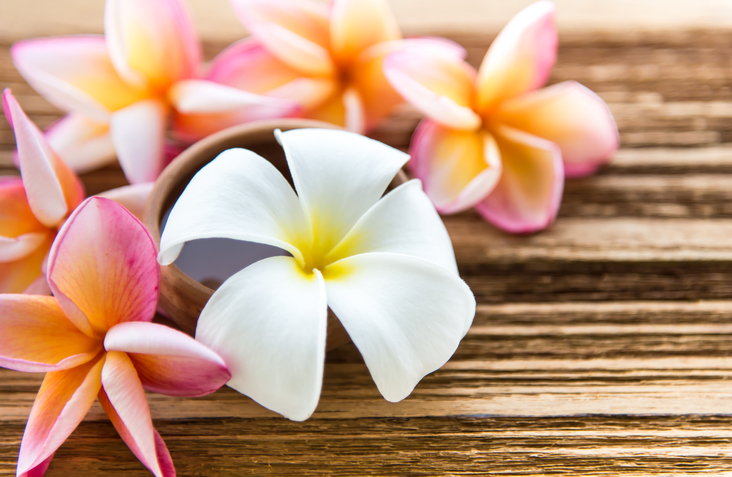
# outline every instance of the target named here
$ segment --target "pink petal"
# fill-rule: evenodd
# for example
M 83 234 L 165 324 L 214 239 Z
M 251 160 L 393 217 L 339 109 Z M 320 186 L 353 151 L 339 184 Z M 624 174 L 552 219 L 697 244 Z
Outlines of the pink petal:
M 25 473 L 18 475 L 18 477 L 43 477 L 48 469 L 54 454 L 50 454 L 52 455 L 32 469 Z
M 423 181 L 425 191 L 439 212 L 446 214 L 455 213 L 472 207 L 482 200 L 493 190 L 501 176 L 502 170 L 501 155 L 491 134 L 484 130 L 473 132 L 448 129 L 431 120 L 423 120 L 413 135 L 410 147 L 411 160 L 409 164 L 412 174 Z
M 402 34 L 386 0 L 334 0 L 331 7 L 330 37 L 332 53 L 342 65 L 354 62 L 359 54 L 371 46 L 382 42 L 400 39 Z
M 201 47 L 189 8 L 184 0 L 108 0 L 105 9 L 105 34 L 110 58 L 120 75 L 133 84 L 144 86 L 148 85 L 156 90 L 164 90 L 176 81 L 197 76 L 199 65 L 201 61 Z
M 456 43 L 447 40 L 432 38 L 413 38 L 411 39 L 400 40 L 379 43 L 362 52 L 356 63 L 352 65 L 350 77 L 352 86 L 357 89 L 363 101 L 367 131 L 375 127 L 383 119 L 393 112 L 395 107 L 403 102 L 401 95 L 392 87 L 384 74 L 384 62 L 388 55 L 397 51 L 410 50 L 433 52 L 438 49 L 458 58 L 464 58 L 466 51 Z
M 96 356 L 101 349 L 101 342 L 88 337 L 79 331 L 64 314 L 54 297 L 7 294 L 9 295 L 0 295 L 0 328 L 3 332 L 0 336 L 0 366 L 26 372 L 44 372 L 71 368 L 87 362 Z
M 132 321 L 151 321 L 157 308 L 159 280 L 155 245 L 144 226 L 122 206 L 108 199 L 92 197 L 80 205 L 60 230 L 49 255 L 48 276 L 49 284 L 66 315 L 87 335 L 102 335 L 111 327 L 121 322 Z
M 200 114 L 222 113 L 240 110 L 251 110 L 252 116 L 263 116 L 282 117 L 293 111 L 298 110 L 298 104 L 288 101 L 246 91 L 206 80 L 187 80 L 176 83 L 170 92 L 170 99 L 177 111 L 189 114 Z
M 30 414 L 24 434 L 18 459 L 17 474 L 21 475 L 34 469 L 47 465 L 47 461 L 79 424 L 90 408 L 101 387 L 101 375 L 104 362 L 103 355 L 99 354 L 96 359 L 70 369 L 50 372 L 46 375 Z
M 129 182 L 133 184 L 137 183 L 154 181 L 162 171 L 165 166 L 164 141 L 168 112 L 167 108 L 161 101 L 154 99 L 140 101 L 116 112 L 111 116 L 110 123 L 111 137 L 116 150 L 119 162 Z
M 121 187 L 102 192 L 96 196 L 112 200 L 123 206 L 139 220 L 142 221 L 145 204 L 154 184 L 153 182 L 142 183 Z
M 334 67 L 329 51 L 329 30 L 328 5 L 314 0 L 231 0 L 235 13 L 250 33 L 274 55 L 295 69 L 305 74 L 325 76 L 333 73 Z
M 558 84 L 520 96 L 502 104 L 497 114 L 497 120 L 512 127 L 556 143 L 560 148 L 565 166 L 565 176 L 581 176 L 589 174 L 608 161 L 619 146 L 618 130 L 610 110 L 602 99 L 590 90 L 576 82 L 571 81 Z
M 40 131 L 25 114 L 8 88 L 3 93 L 3 105 L 5 114 L 13 128 L 18 149 L 21 173 L 29 205 L 35 216 L 40 222 L 49 227 L 56 227 L 77 204 L 83 199 L 84 193 L 80 180 L 58 157 L 51 149 Z
M 429 54 L 425 51 L 408 49 L 390 54 L 384 62 L 384 72 L 391 85 L 410 103 L 431 119 L 453 129 L 474 130 L 480 126 L 482 120 L 472 109 L 475 75 L 474 69 L 458 57 L 440 52 Z
M 114 163 L 116 155 L 109 131 L 109 127 L 106 122 L 102 123 L 92 120 L 83 115 L 72 113 L 62 118 L 51 126 L 45 131 L 45 136 L 51 149 L 58 154 L 65 164 L 78 173 L 90 171 Z
M 547 0 L 543 0 L 529 6 L 516 15 L 498 35 L 487 52 L 479 71 L 477 82 L 478 88 L 477 109 L 482 112 L 486 112 L 496 104 L 501 101 L 538 88 L 546 83 L 556 59 L 558 38 L 555 21 L 555 5 Z
M 553 222 L 560 206 L 564 182 L 563 166 L 559 149 L 555 143 L 503 126 L 497 129 L 495 136 L 500 151 L 503 164 L 503 172 L 499 181 L 492 193 L 482 202 L 476 206 L 477 211 L 490 222 L 511 233 L 530 233 L 546 228 Z
M 104 346 L 109 351 L 120 351 L 128 353 L 145 390 L 167 395 L 196 397 L 212 393 L 228 382 L 231 377 L 222 359 L 214 352 L 184 333 L 159 324 L 139 322 L 119 323 L 110 330 L 105 337 Z
M 26 40 L 14 44 L 11 50 L 11 56 L 16 67 L 26 81 L 47 100 L 57 107 L 65 111 L 78 111 L 99 121 L 106 121 L 109 112 L 126 106 L 140 99 L 146 94 L 144 90 L 130 86 L 117 74 L 109 58 L 104 37 L 95 35 L 80 35 L 66 37 Z
M 44 273 L 43 273 L 35 279 L 22 293 L 26 295 L 33 295 L 52 296 L 52 293 L 48 285 L 47 280 Z
M 156 433 L 153 427 L 150 413 L 144 390 L 131 360 L 124 352 L 108 352 L 101 374 L 103 388 L 99 393 L 99 400 L 120 435 L 140 461 L 157 477 L 173 475 L 162 471 L 159 456 L 161 450 Z M 164 455 L 169 459 L 169 455 L 163 443 Z

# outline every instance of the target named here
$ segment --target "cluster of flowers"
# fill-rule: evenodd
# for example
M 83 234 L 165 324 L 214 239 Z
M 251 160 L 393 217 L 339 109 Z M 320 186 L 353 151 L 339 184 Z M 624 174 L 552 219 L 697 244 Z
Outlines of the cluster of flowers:
M 47 374 L 32 411 L 21 447 L 17 475 L 43 475 L 53 455 L 97 397 L 129 448 L 157 477 L 176 474 L 164 443 L 153 427 L 143 390 L 178 396 L 197 396 L 213 392 L 225 383 L 291 419 L 306 420 L 317 406 L 322 382 L 327 312 L 331 307 L 359 349 L 381 393 L 390 401 L 405 399 L 424 376 L 445 364 L 472 323 L 476 299 L 459 277 L 450 240 L 437 212 L 454 213 L 473 207 L 490 222 L 512 233 L 533 232 L 551 224 L 559 208 L 565 175 L 589 175 L 612 155 L 618 144 L 617 128 L 603 100 L 573 81 L 542 89 L 556 58 L 557 42 L 553 3 L 544 0 L 525 9 L 497 36 L 478 72 L 464 61 L 464 48 L 439 38 L 403 39 L 385 0 L 230 0 L 235 11 L 252 36 L 226 48 L 201 73 L 201 46 L 184 0 L 107 0 L 104 34 L 21 41 L 12 47 L 12 59 L 23 76 L 42 96 L 68 114 L 43 133 L 27 117 L 9 90 L 2 93 L 5 113 L 15 132 L 21 177 L 0 180 L 0 366 Z M 170 214 L 158 250 L 138 219 L 153 181 L 186 145 L 221 129 L 244 122 L 283 117 L 323 119 L 351 130 L 295 130 L 276 135 L 286 154 L 296 191 L 268 161 L 247 150 L 228 150 L 196 175 Z M 157 305 L 160 265 L 172 264 L 187 241 L 220 237 L 274 245 L 291 254 L 262 260 L 231 277 L 218 289 L 202 312 L 195 338 L 151 322 Z M 409 156 L 363 136 L 405 100 L 426 115 L 412 139 L 410 168 L 416 179 L 382 195 Z M 117 158 L 131 185 L 86 200 L 77 173 L 103 166 Z

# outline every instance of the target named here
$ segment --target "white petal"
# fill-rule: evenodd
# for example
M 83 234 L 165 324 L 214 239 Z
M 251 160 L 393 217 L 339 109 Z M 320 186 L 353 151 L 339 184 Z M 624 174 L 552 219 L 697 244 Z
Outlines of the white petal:
M 325 129 L 297 129 L 284 132 L 276 131 L 276 135 L 284 149 L 298 195 L 311 222 L 313 230 L 317 231 L 320 250 L 328 251 L 340 241 L 356 222 L 381 196 L 392 179 L 410 157 L 406 154 L 379 142 L 351 132 Z
M 458 272 L 451 241 L 446 229 L 430 200 L 423 191 L 419 180 L 412 180 L 391 191 L 366 212 L 338 246 L 330 253 L 326 263 L 358 254 L 377 252 L 387 252 L 411 256 L 432 262 L 454 273 Z
M 164 143 L 167 115 L 167 109 L 159 100 L 141 100 L 112 114 L 110 121 L 111 135 L 119 161 L 127 179 L 131 183 L 150 182 L 156 179 L 165 166 Z
M 8 237 L 0 236 L 0 263 L 15 261 L 30 255 L 34 251 L 47 239 L 48 234 L 39 232 L 32 232 L 20 235 L 16 237 Z
M 176 83 L 172 88 L 170 94 L 171 100 L 178 111 L 184 113 L 216 113 L 232 111 L 242 108 L 256 108 L 268 110 L 280 110 L 284 113 L 297 106 L 294 102 L 253 93 L 229 86 L 205 80 L 187 80 Z
M 358 91 L 354 88 L 348 88 L 343 95 L 343 102 L 345 110 L 345 126 L 347 130 L 360 134 L 364 134 L 365 128 L 365 111 L 363 101 Z
M 312 242 L 312 233 L 297 197 L 292 188 L 281 174 L 270 162 L 250 151 L 242 149 L 229 149 L 221 154 L 196 174 L 181 195 L 171 212 L 162 234 L 159 261 L 162 265 L 168 265 L 176 259 L 184 242 L 207 238 L 227 238 L 267 244 L 284 249 L 302 261 L 298 245 L 307 246 Z
M 410 257 L 394 254 L 374 253 L 354 256 L 339 261 L 325 269 L 324 274 L 329 305 L 347 331 L 362 355 L 381 394 L 389 401 L 396 402 L 406 398 L 423 377 L 444 365 L 454 352 L 472 322 L 475 311 L 475 298 L 464 282 L 452 273 L 434 264 Z
M 250 397 L 264 406 L 293 420 L 300 421 L 307 419 L 317 407 L 322 384 L 327 320 L 326 294 L 322 276 L 316 269 L 312 274 L 304 274 L 292 257 L 272 257 L 253 264 L 230 278 L 215 292 L 201 313 L 195 338 L 223 357 L 232 376 L 229 386 Z
M 120 187 L 102 192 L 98 196 L 113 200 L 123 206 L 137 218 L 142 221 L 144 212 L 144 206 L 155 182 L 147 182 Z

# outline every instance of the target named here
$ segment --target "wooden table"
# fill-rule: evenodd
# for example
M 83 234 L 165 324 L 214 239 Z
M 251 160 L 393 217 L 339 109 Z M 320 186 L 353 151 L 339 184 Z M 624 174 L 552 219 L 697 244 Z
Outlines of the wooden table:
M 462 274 L 477 295 L 479 306 L 474 325 L 449 364 L 424 379 L 409 399 L 394 405 L 381 398 L 353 345 L 328 353 L 322 398 L 314 417 L 303 423 L 289 422 L 227 388 L 201 400 L 148 396 L 155 424 L 171 451 L 180 476 L 257 475 L 605 475 L 732 475 L 732 66 L 732 15 L 727 0 L 603 2 L 560 1 L 561 47 L 552 82 L 574 78 L 596 91 L 608 102 L 619 124 L 622 146 L 613 164 L 591 178 L 568 181 L 559 219 L 550 230 L 528 237 L 508 237 L 470 213 L 445 218 Z M 42 1 L 5 0 L 0 17 L 0 81 L 0 87 L 11 86 L 30 116 L 44 128 L 60 114 L 25 85 L 9 61 L 9 43 L 47 23 L 49 33 L 100 30 L 101 1 L 73 0 L 54 2 L 37 22 L 12 20 Z M 57 453 L 47 476 L 108 475 L 149 475 L 121 441 L 97 404 Z M 497 1 L 460 0 L 462 18 L 455 11 L 454 2 L 393 1 L 399 20 L 413 32 L 446 31 L 470 49 L 470 61 L 477 65 L 496 30 L 495 20 L 485 32 L 474 26 L 494 5 L 502 22 L 518 9 Z M 0 475 L 12 475 L 25 422 L 42 376 L 0 370 Z M 373 136 L 404 148 L 418 116 L 406 108 Z M 83 176 L 90 194 L 125 183 L 119 169 L 112 167 Z M 216 34 L 216 21 L 231 14 L 208 8 L 203 27 L 208 58 L 226 45 Z M 0 162 L 9 174 L 13 138 L 6 122 L 0 119 Z M 52 23 L 58 4 L 78 6 L 78 14 Z M 454 6 L 443 24 L 438 9 Z M 472 27 L 459 34 L 461 22 Z M 471 4 L 482 17 L 471 16 Z

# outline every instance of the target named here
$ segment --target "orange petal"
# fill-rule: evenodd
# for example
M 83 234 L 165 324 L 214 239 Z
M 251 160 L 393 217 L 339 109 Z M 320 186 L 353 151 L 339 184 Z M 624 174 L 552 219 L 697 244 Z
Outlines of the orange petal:
M 499 34 L 490 47 L 480 68 L 477 83 L 478 89 L 477 108 L 482 114 L 501 101 L 538 88 L 546 82 L 556 59 L 558 39 L 555 21 L 555 7 L 551 1 L 543 0 L 529 6 L 516 15 Z
M 390 54 L 384 62 L 384 72 L 391 85 L 410 103 L 431 119 L 453 129 L 474 130 L 480 126 L 482 120 L 472 109 L 475 75 L 475 70 L 463 60 L 453 55 L 440 52 L 432 54 L 423 50 L 408 49 Z
M 410 169 L 414 176 L 422 180 L 425 191 L 439 212 L 446 214 L 455 213 L 472 207 L 486 197 L 493 189 L 501 176 L 502 169 L 501 156 L 493 137 L 485 130 L 474 132 L 454 130 L 446 128 L 433 121 L 424 120 L 419 126 L 414 135 L 410 146 Z
M 70 369 L 50 372 L 46 375 L 30 414 L 23 437 L 18 462 L 18 475 L 22 474 L 43 465 L 45 461 L 49 458 L 75 429 L 89 410 L 101 387 L 101 377 L 104 355 L 100 354 L 94 360 Z
M 0 339 L 0 366 L 26 372 L 42 372 L 65 369 L 77 366 L 91 360 L 102 348 L 101 342 L 88 337 L 79 331 L 64 314 L 55 298 L 46 296 L 16 295 L 0 295 L 0 328 L 2 332 Z
M 133 365 L 126 353 L 113 351 L 108 353 L 101 375 L 103 388 L 99 393 L 100 402 L 124 441 L 141 462 L 157 477 L 175 476 L 167 449 L 153 427 L 150 413 L 144 390 Z
M 590 173 L 609 160 L 618 147 L 619 141 L 617 127 L 609 109 L 602 99 L 590 90 L 576 82 L 571 81 L 558 84 L 523 95 L 503 103 L 497 113 L 496 120 L 515 128 L 554 142 L 560 147 L 565 166 L 565 173 L 569 176 L 582 176 Z
M 132 84 L 143 86 L 148 85 L 157 90 L 165 90 L 175 81 L 196 76 L 201 59 L 201 47 L 189 8 L 184 0 L 108 0 L 105 9 L 105 32 L 110 58 L 120 75 Z
M 564 175 L 561 154 L 557 145 L 551 142 L 508 127 L 498 127 L 495 136 L 500 151 L 503 164 L 503 171 L 500 179 L 493 191 L 485 200 L 476 206 L 477 211 L 496 226 L 513 233 L 528 233 L 537 231 L 548 227 L 556 217 L 561 201 L 564 182 Z
M 328 6 L 321 2 L 313 0 L 232 0 L 232 5 L 238 17 L 251 34 L 273 54 L 296 70 L 309 75 L 329 75 L 333 73 L 334 67 L 329 51 L 329 29 Z
M 34 216 L 28 203 L 24 187 L 21 178 L 0 178 L 0 263 L 14 261 L 27 256 L 39 247 L 41 242 L 33 244 L 29 240 L 40 235 L 42 239 L 48 233 L 48 229 L 41 224 Z M 17 249 L 21 244 L 25 244 L 24 250 Z M 13 242 L 17 242 L 16 246 Z
M 83 187 L 78 177 L 64 164 L 50 147 L 40 130 L 25 114 L 8 88 L 3 93 L 3 108 L 16 136 L 21 173 L 30 208 L 40 222 L 49 227 L 55 227 L 66 217 L 67 213 L 80 203 L 84 195 Z
M 331 7 L 330 36 L 332 53 L 341 65 L 347 65 L 355 61 L 360 53 L 369 47 L 381 42 L 401 39 L 401 32 L 386 0 L 334 0 Z
M 66 37 L 25 40 L 14 44 L 11 50 L 12 61 L 26 81 L 47 100 L 62 110 L 80 112 L 99 121 L 106 121 L 109 112 L 126 106 L 142 98 L 147 94 L 145 90 L 128 85 L 115 70 L 109 57 L 104 37 L 96 35 L 78 35 Z
M 21 259 L 5 263 L 0 263 L 0 293 L 22 293 L 36 281 L 42 274 L 42 270 L 46 261 L 47 256 L 53 240 L 53 234 L 50 232 L 45 241 L 40 245 L 29 255 Z
M 115 324 L 127 321 L 151 321 L 157 308 L 159 279 L 155 246 L 144 226 L 130 213 L 117 203 L 105 198 L 91 197 L 80 205 L 60 230 L 49 255 L 48 276 L 49 284 L 65 313 L 82 331 L 91 336 L 102 335 Z

